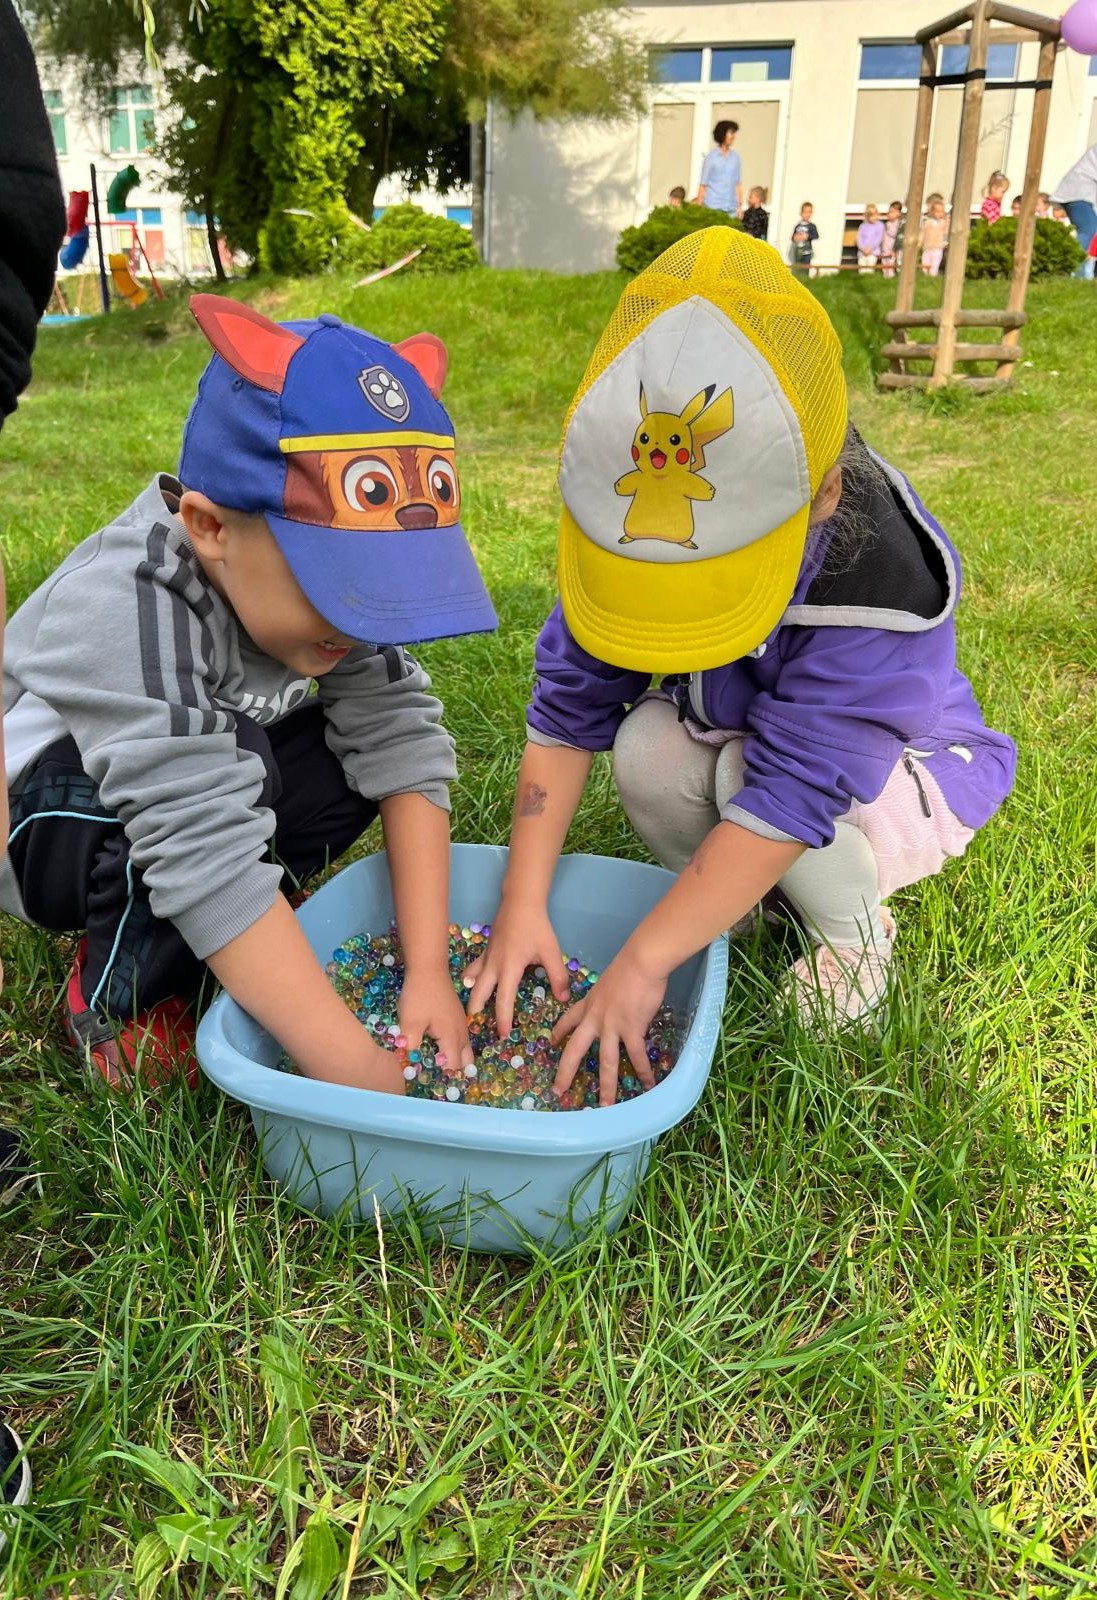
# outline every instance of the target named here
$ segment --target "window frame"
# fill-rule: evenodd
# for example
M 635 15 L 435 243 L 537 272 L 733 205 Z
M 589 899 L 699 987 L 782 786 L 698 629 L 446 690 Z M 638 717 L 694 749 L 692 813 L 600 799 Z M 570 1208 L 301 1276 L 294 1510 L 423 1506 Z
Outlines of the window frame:
M 664 56 L 698 54 L 700 58 L 699 76 L 695 78 L 680 78 L 669 76 L 657 76 L 652 83 L 656 94 L 672 89 L 713 90 L 731 87 L 737 90 L 769 85 L 790 83 L 793 71 L 796 40 L 778 41 L 693 44 L 677 44 L 650 47 L 653 62 Z M 788 72 L 785 76 L 769 75 L 764 78 L 735 79 L 730 76 L 726 78 L 713 78 L 712 73 L 712 58 L 714 53 L 735 52 L 747 57 L 753 54 L 786 52 L 788 60 Z
M 105 149 L 112 156 L 129 156 L 146 154 L 154 147 L 156 135 L 156 104 L 153 88 L 145 84 L 115 85 L 113 102 L 108 113 Z M 115 130 L 123 118 L 125 121 L 126 144 L 115 144 Z

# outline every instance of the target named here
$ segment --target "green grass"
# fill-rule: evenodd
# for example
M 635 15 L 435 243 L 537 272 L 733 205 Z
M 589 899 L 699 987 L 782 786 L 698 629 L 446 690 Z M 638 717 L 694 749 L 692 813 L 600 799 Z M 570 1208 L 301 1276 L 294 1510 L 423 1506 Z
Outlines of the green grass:
M 17 1524 L 1 1591 L 13 1597 L 150 1595 L 159 1570 L 165 1596 L 274 1595 L 295 1533 L 308 1529 L 279 1595 L 664 1597 L 1075 1596 L 1097 1592 L 1097 1205 L 1094 1096 L 1094 771 L 1097 766 L 1093 374 L 1097 347 L 1092 284 L 1037 286 L 1016 389 L 994 399 L 878 397 L 870 387 L 889 286 L 856 279 L 817 285 L 846 342 L 855 418 L 869 440 L 904 467 L 958 541 L 966 564 L 960 652 L 990 718 L 1016 735 L 1022 755 L 1016 793 L 959 865 L 899 899 L 901 999 L 881 1040 L 811 1045 L 772 1019 L 768 1001 L 785 952 L 765 939 L 735 950 L 724 1034 L 704 1102 L 661 1144 L 637 1205 L 619 1233 L 555 1262 L 480 1259 L 410 1236 L 312 1219 L 280 1200 L 260 1169 L 247 1115 L 206 1085 L 143 1101 L 90 1092 L 63 1049 L 56 1008 L 72 947 L 7 925 L 0 1118 L 25 1126 L 40 1177 L 3 1216 L 0 1397 L 32 1445 L 36 1498 Z M 428 326 L 448 341 L 469 528 L 502 616 L 500 635 L 426 651 L 464 760 L 453 816 L 457 838 L 504 840 L 536 628 L 552 597 L 555 452 L 561 416 L 621 280 L 478 273 L 453 282 L 396 280 L 359 292 L 341 278 L 240 290 L 274 315 L 333 309 L 391 338 Z M 176 456 L 179 429 L 206 352 L 178 303 L 41 334 L 34 385 L 0 440 L 0 501 L 11 604 Z M 573 847 L 640 855 L 600 770 L 573 830 Z M 1000 304 L 1003 286 L 978 285 L 973 300 Z

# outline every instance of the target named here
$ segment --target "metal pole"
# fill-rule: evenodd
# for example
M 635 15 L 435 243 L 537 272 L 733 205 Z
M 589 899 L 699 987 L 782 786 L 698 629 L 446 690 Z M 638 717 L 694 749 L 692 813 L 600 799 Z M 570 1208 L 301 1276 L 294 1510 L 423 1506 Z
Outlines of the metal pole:
M 94 220 L 98 252 L 101 295 L 104 315 L 110 313 L 110 302 L 105 259 L 103 249 L 96 170 L 93 162 L 90 167 L 90 173 Z

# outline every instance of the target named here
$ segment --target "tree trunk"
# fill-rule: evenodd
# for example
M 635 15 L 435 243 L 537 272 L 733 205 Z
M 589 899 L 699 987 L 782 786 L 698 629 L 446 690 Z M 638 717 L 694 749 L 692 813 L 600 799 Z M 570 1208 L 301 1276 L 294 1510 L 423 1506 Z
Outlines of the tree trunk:
M 215 210 L 212 194 L 207 193 L 204 199 L 204 210 L 207 236 L 215 278 L 219 282 L 227 282 L 227 277 L 220 253 L 215 217 Z
M 484 256 L 485 229 L 484 206 L 484 185 L 485 125 L 482 119 L 470 120 L 470 178 L 472 233 L 474 243 L 482 261 Z
M 204 208 L 207 236 L 215 279 L 219 282 L 227 282 L 227 276 L 221 258 L 216 226 L 214 193 L 223 162 L 229 134 L 237 108 L 238 98 L 235 88 L 229 84 L 221 110 L 206 193 L 204 197 Z

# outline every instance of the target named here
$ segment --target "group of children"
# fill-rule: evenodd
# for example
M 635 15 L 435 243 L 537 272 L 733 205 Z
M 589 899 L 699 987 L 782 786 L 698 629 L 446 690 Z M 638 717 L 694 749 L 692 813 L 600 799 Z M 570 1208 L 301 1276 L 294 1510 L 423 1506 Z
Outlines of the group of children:
M 299 930 L 287 897 L 381 819 L 406 963 L 400 1025 L 413 1048 L 429 1033 L 456 1068 L 471 1061 L 466 1019 L 495 995 L 504 1028 L 524 969 L 540 963 L 561 1000 L 569 990 L 546 904 L 550 881 L 597 752 L 609 753 L 620 799 L 639 837 L 676 878 L 585 999 L 560 1022 L 560 1091 L 599 1039 L 602 1100 L 613 1101 L 621 1056 L 650 1085 L 643 1038 L 673 969 L 723 931 L 740 929 L 778 901 L 802 924 L 805 951 L 786 976 L 787 1004 L 815 1030 L 862 1023 L 886 1004 L 896 923 L 886 898 L 958 856 L 1011 788 L 1013 744 L 986 725 L 954 653 L 960 564 L 952 543 L 901 472 L 874 453 L 849 423 L 840 343 L 821 305 L 769 246 L 741 231 L 717 226 L 686 236 L 629 284 L 594 351 L 563 425 L 557 600 L 539 636 L 503 895 L 485 956 L 467 976 L 468 1012 L 455 996 L 447 968 L 448 790 L 457 768 L 441 705 L 406 643 L 492 630 L 496 615 L 464 535 L 453 426 L 441 400 L 447 354 L 429 333 L 388 344 L 329 315 L 278 325 L 233 300 L 198 294 L 190 304 L 212 352 L 185 425 L 178 471 L 158 473 L 129 506 L 79 545 L 11 618 L 3 672 L 12 832 L 0 877 L 0 906 L 41 928 L 82 933 L 63 1004 L 74 1051 L 111 1083 L 165 1076 L 189 1060 L 193 1005 L 207 968 L 311 1076 L 400 1094 L 403 1075 L 336 997 Z
M 903 202 L 893 199 L 883 219 L 875 205 L 867 205 L 856 238 L 858 271 L 871 274 L 879 269 L 885 277 L 893 277 L 901 261 L 904 229 Z M 937 191 L 927 195 L 918 236 L 921 272 L 932 277 L 939 274 L 948 240 L 949 222 L 944 196 Z M 1003 172 L 994 171 L 985 185 L 980 215 L 989 225 L 1001 218 L 1004 198 L 1009 189 L 1009 179 Z M 1069 226 L 1069 219 L 1061 206 L 1053 205 L 1047 193 L 1041 192 L 1036 196 L 1035 216 L 1061 221 Z M 1011 215 L 1017 218 L 1021 213 L 1023 197 L 1017 194 L 1011 202 Z

